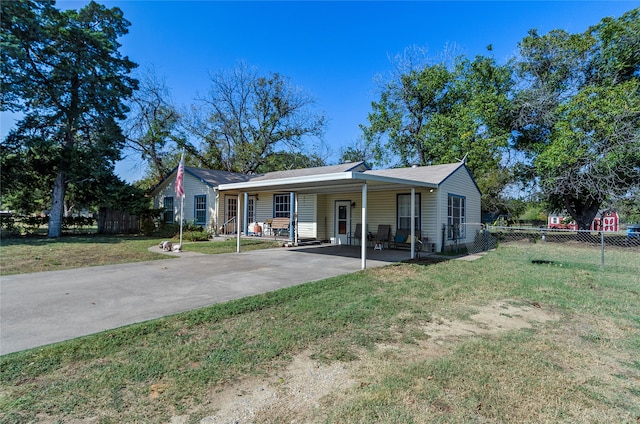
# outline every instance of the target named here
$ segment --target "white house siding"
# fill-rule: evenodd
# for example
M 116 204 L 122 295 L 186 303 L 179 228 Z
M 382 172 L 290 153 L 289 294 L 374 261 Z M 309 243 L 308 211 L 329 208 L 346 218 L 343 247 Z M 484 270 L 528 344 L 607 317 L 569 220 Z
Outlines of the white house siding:
M 464 239 L 458 241 L 464 243 L 472 242 L 475 236 L 475 232 L 481 221 L 481 207 L 480 202 L 481 196 L 476 186 L 465 168 L 459 168 L 456 172 L 451 175 L 440 185 L 439 196 L 440 207 L 439 210 L 439 227 L 441 232 L 442 225 L 447 223 L 448 209 L 448 196 L 451 195 L 465 196 L 465 218 L 467 226 Z M 440 250 L 442 239 L 441 234 L 436 247 Z M 445 245 L 451 244 L 451 240 L 447 240 L 445 235 Z
M 298 225 L 297 229 L 299 238 L 318 238 L 317 225 L 318 214 L 317 211 L 317 195 L 313 194 L 303 194 L 297 196 L 297 202 L 298 208 L 297 213 Z
M 392 233 L 396 232 L 397 218 L 397 194 L 410 194 L 410 189 L 397 191 L 367 191 L 367 223 L 368 231 L 375 234 L 379 225 L 391 225 Z M 354 233 L 356 225 L 361 222 L 362 192 L 354 192 L 332 195 L 320 196 L 318 220 L 323 230 L 321 233 L 328 239 L 334 236 L 335 202 L 339 200 L 347 200 L 355 203 L 355 207 L 351 208 L 351 224 L 348 232 Z M 434 238 L 436 214 L 436 193 L 416 191 L 421 194 L 422 226 L 422 235 Z M 326 222 L 326 229 L 322 223 Z
M 438 225 L 438 208 L 437 204 L 438 200 L 438 191 L 422 190 L 424 191 L 420 191 L 422 203 L 422 236 L 428 238 L 429 242 L 437 243 L 440 225 Z
M 331 236 L 329 233 L 329 224 L 327 214 L 327 208 L 328 201 L 326 195 L 317 195 L 316 199 L 317 229 L 317 238 L 320 240 L 329 240 Z
M 206 217 L 207 226 L 210 225 L 215 213 L 215 204 L 216 192 L 215 188 L 206 184 L 189 174 L 185 173 L 184 178 L 184 192 L 187 194 L 184 199 L 184 215 L 183 220 L 187 223 L 193 223 L 195 218 L 195 195 L 205 195 L 207 208 Z M 154 197 L 154 208 L 160 208 L 163 206 L 165 197 L 173 197 L 174 207 L 174 222 L 180 223 L 180 212 L 181 202 L 175 192 L 175 178 L 169 178 Z
M 396 192 L 379 192 L 369 190 L 367 197 L 367 221 L 369 231 L 376 235 L 378 226 L 386 224 L 391 226 L 392 234 L 395 232 L 396 224 L 396 211 L 397 207 L 396 202 Z
M 273 218 L 273 193 L 258 193 L 258 199 L 256 203 L 256 220 L 259 222 L 264 222 L 269 219 Z

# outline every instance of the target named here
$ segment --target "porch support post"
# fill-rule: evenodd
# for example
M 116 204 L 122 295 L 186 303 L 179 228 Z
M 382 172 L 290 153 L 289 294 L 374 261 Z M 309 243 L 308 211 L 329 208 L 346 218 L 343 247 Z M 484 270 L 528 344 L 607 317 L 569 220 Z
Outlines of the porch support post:
M 248 201 L 249 193 L 245 191 L 244 195 L 243 214 L 243 229 L 245 236 L 248 236 L 248 220 L 249 216 L 248 211 Z
M 410 202 L 411 212 L 411 259 L 415 259 L 415 189 L 413 186 L 411 189 L 411 200 Z
M 235 226 L 237 235 L 237 248 L 236 252 L 240 254 L 240 250 L 241 242 L 240 244 L 241 237 L 240 216 L 239 212 L 241 208 L 241 204 L 242 193 L 239 192 L 238 195 L 237 203 L 236 220 L 237 221 Z
M 214 229 L 213 227 L 214 232 L 213 233 L 216 238 L 219 234 L 218 221 L 219 206 L 220 198 L 220 193 L 216 188 L 215 191 L 215 199 L 214 208 L 213 223 Z
M 298 247 L 299 235 L 297 229 L 299 224 L 298 219 L 297 211 L 299 210 L 298 207 L 298 196 L 295 196 L 295 211 L 296 211 L 294 216 L 295 220 L 294 223 L 294 227 L 293 227 L 295 231 L 294 234 L 294 245 Z
M 294 221 L 295 209 L 295 194 L 294 192 L 290 192 L 290 212 L 289 233 L 289 241 L 293 241 L 294 239 L 295 227 L 294 228 L 295 219 Z
M 362 187 L 362 202 L 361 225 L 361 242 L 360 240 L 361 248 L 361 268 L 362 270 L 366 269 L 367 235 L 367 183 L 365 182 Z

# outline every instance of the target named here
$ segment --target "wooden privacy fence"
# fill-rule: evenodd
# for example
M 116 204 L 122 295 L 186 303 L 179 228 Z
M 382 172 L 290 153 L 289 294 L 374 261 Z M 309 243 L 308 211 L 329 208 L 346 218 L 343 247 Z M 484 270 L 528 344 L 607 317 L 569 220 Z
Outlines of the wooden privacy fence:
M 101 209 L 98 213 L 98 233 L 103 234 L 134 234 L 139 233 L 141 228 L 140 219 L 135 215 L 128 212 L 108 209 Z

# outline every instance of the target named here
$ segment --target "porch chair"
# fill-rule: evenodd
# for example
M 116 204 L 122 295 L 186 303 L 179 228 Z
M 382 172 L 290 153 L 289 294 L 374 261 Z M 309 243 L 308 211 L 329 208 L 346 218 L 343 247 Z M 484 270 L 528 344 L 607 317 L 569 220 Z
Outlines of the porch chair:
M 351 245 L 354 241 L 358 241 L 358 243 L 361 243 L 362 239 L 362 224 L 357 223 L 353 235 L 349 236 L 349 244 Z M 367 226 L 367 231 L 368 229 L 368 224 Z
M 384 243 L 387 243 L 388 248 L 391 236 L 391 226 L 384 224 L 379 224 L 377 232 L 373 240 L 375 243 L 374 250 L 382 250 L 384 247 Z

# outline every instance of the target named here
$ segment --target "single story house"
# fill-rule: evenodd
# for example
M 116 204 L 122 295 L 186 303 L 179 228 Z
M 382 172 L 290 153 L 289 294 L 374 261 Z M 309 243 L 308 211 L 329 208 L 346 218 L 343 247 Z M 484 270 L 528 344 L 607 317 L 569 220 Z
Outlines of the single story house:
M 274 172 L 258 175 L 246 175 L 188 167 L 184 168 L 184 221 L 206 226 L 213 231 L 248 235 L 252 233 L 257 222 L 266 234 L 275 218 L 290 220 L 288 238 L 295 243 L 301 240 L 317 240 L 340 244 L 358 244 L 362 246 L 364 268 L 369 232 L 374 238 L 380 238 L 377 229 L 389 227 L 389 237 L 384 241 L 393 245 L 401 231 L 413 258 L 417 239 L 421 241 L 431 250 L 442 251 L 449 246 L 472 243 L 481 226 L 480 191 L 465 162 L 430 166 L 376 170 L 372 170 L 363 161 L 336 165 Z M 176 169 L 153 190 L 154 208 L 165 207 L 165 222 L 174 222 L 179 219 L 180 203 L 175 194 Z

